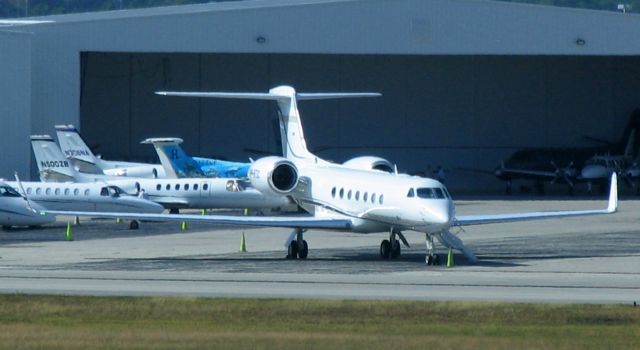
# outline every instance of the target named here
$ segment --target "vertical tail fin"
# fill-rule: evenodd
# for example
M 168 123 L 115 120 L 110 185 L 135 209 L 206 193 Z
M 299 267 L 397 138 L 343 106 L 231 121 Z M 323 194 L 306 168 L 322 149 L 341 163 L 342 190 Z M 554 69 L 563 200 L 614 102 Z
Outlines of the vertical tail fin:
M 81 171 L 90 172 L 101 173 L 101 160 L 97 158 L 82 138 L 78 130 L 72 125 L 56 125 L 55 127 L 58 140 L 61 149 L 63 153 L 67 158 L 72 159 L 76 162 Z
M 222 92 L 177 92 L 159 91 L 155 94 L 167 96 L 200 97 L 270 100 L 276 101 L 278 106 L 278 111 L 280 122 L 281 138 L 284 158 L 293 160 L 309 160 L 318 161 L 317 157 L 308 151 L 304 135 L 299 112 L 297 106 L 297 100 L 304 100 L 330 99 L 343 98 L 372 97 L 380 96 L 380 93 L 297 93 L 293 87 L 287 86 L 279 86 L 274 88 L 270 89 L 268 93 L 244 93 Z
M 40 175 L 41 181 L 48 182 L 53 182 L 74 181 L 77 176 L 77 172 L 72 166 L 71 162 L 64 156 L 60 149 L 51 136 L 47 135 L 31 135 L 31 141 L 33 150 Z
M 187 155 L 179 145 L 183 140 L 179 138 L 150 138 L 141 142 L 141 144 L 152 144 L 156 151 L 167 176 L 172 178 L 189 177 L 202 177 L 203 174 L 197 162 L 191 157 Z

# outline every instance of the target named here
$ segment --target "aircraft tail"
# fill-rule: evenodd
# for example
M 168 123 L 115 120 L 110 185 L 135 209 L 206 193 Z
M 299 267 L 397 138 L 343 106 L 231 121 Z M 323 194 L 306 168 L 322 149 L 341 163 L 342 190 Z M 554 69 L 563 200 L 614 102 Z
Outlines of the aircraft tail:
M 82 172 L 102 173 L 102 161 L 97 157 L 94 154 L 82 138 L 78 130 L 72 125 L 56 125 L 55 127 L 58 140 L 62 152 L 66 157 L 75 161 Z
M 77 172 L 73 167 L 70 161 L 63 154 L 60 149 L 51 136 L 47 135 L 31 135 L 31 142 L 39 172 L 41 181 L 46 182 L 55 182 L 74 181 L 77 176 Z
M 318 161 L 318 158 L 308 150 L 304 136 L 301 120 L 297 104 L 297 100 L 310 100 L 367 97 L 376 97 L 381 95 L 378 93 L 297 93 L 293 87 L 287 86 L 280 86 L 270 89 L 268 93 L 245 93 L 223 92 L 179 92 L 159 91 L 155 94 L 167 96 L 199 97 L 220 98 L 245 99 L 270 100 L 277 102 L 280 124 L 280 128 L 283 152 L 283 156 L 288 159 L 297 160 L 311 160 Z
M 631 114 L 628 122 L 621 138 L 617 143 L 615 148 L 617 149 L 618 154 L 624 151 L 624 154 L 628 156 L 633 156 L 633 152 L 637 151 L 639 147 L 638 143 L 639 137 L 638 132 L 640 132 L 640 109 L 635 109 Z M 615 152 L 617 150 L 612 150 Z
M 152 144 L 156 151 L 167 176 L 171 178 L 188 177 L 200 177 L 204 176 L 198 164 L 193 158 L 186 154 L 180 146 L 183 140 L 179 138 L 150 138 L 141 142 L 141 144 Z

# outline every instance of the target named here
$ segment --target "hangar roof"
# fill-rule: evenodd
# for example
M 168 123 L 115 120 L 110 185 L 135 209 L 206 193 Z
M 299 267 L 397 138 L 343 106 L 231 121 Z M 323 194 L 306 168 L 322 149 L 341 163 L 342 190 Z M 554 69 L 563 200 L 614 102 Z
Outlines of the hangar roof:
M 157 52 L 246 52 L 269 53 L 391 54 L 582 55 L 640 55 L 640 15 L 607 11 L 599 11 L 480 0 L 246 0 L 202 4 L 50 16 L 0 21 L 0 28 L 58 35 L 60 40 L 71 39 L 77 41 L 79 50 Z M 150 38 L 161 39 L 162 43 L 150 43 Z

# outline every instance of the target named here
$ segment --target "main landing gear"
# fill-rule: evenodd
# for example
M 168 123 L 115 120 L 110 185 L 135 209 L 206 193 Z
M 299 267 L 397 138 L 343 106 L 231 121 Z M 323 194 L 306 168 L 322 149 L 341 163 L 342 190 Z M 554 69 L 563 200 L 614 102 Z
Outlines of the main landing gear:
M 382 240 L 380 247 L 380 254 L 383 259 L 390 259 L 388 258 L 396 259 L 400 257 L 401 253 L 401 248 L 400 241 L 397 239 L 400 238 L 405 246 L 409 247 L 408 243 L 402 234 L 400 230 L 396 229 L 392 229 L 390 235 L 389 240 Z
M 304 230 L 299 228 L 295 228 L 291 235 L 296 237 L 292 238 L 288 246 L 288 252 L 286 258 L 289 259 L 295 259 L 297 258 L 302 259 L 306 259 L 308 255 L 308 245 L 306 240 L 304 240 L 303 235 Z

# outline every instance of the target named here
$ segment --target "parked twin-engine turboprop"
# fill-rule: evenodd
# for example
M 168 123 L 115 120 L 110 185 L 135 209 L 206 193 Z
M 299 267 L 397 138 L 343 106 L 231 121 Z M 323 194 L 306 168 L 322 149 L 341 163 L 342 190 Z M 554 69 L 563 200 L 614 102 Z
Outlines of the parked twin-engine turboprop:
M 158 221 L 173 220 L 294 228 L 286 243 L 289 257 L 307 258 L 309 244 L 304 240 L 303 232 L 308 229 L 329 229 L 364 233 L 389 232 L 389 239 L 381 241 L 380 254 L 384 258 L 401 256 L 400 241 L 409 246 L 402 231 L 417 231 L 425 234 L 427 252 L 426 261 L 429 265 L 437 260 L 434 250 L 434 238 L 438 239 L 444 246 L 459 250 L 471 261 L 477 260 L 474 253 L 464 245 L 461 239 L 450 231 L 453 226 L 460 226 L 577 216 L 609 214 L 617 210 L 617 182 L 615 173 L 612 177 L 607 209 L 592 210 L 516 213 L 491 215 L 456 216 L 452 199 L 444 185 L 433 179 L 376 171 L 355 169 L 346 165 L 333 164 L 320 158 L 308 151 L 297 106 L 298 100 L 380 96 L 374 93 L 298 93 L 290 86 L 279 86 L 266 93 L 204 92 L 158 92 L 159 95 L 193 97 L 254 99 L 276 101 L 279 112 L 283 157 L 265 157 L 254 162 L 248 173 L 249 180 L 256 189 L 267 196 L 277 198 L 290 198 L 311 215 L 306 217 L 237 217 L 233 216 L 159 215 L 128 214 L 124 217 Z M 110 213 L 71 213 L 77 215 L 113 217 Z

